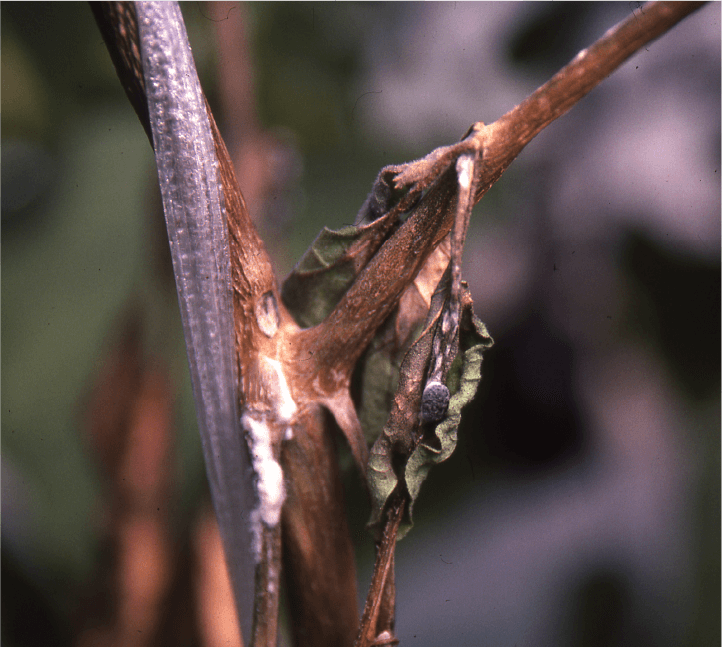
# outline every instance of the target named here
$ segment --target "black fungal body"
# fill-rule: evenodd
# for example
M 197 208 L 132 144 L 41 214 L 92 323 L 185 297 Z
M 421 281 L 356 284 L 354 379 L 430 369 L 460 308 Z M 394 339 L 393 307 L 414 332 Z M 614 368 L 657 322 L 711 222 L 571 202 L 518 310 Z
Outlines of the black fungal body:
M 436 381 L 431 381 L 425 386 L 422 398 L 421 410 L 420 415 L 423 423 L 437 423 L 444 419 L 449 402 L 450 396 L 448 388 L 440 382 Z

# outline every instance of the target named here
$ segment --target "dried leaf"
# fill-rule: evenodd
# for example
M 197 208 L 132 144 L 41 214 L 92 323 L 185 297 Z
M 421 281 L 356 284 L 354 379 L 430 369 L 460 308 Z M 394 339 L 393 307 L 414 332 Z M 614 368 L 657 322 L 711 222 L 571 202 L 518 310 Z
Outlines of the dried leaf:
M 313 243 L 284 282 L 282 289 L 282 300 L 300 326 L 305 328 L 319 324 L 328 315 L 381 244 L 396 220 L 398 214 L 390 212 L 366 226 L 348 226 L 336 231 L 324 227 Z
M 411 527 L 411 512 L 413 504 L 432 465 L 446 460 L 455 449 L 462 408 L 473 398 L 480 380 L 482 353 L 493 344 L 485 325 L 474 316 L 470 296 L 466 295 L 460 333 L 460 352 L 452 366 L 446 381 L 451 397 L 445 419 L 428 430 L 421 425 L 418 414 L 426 371 L 429 359 L 434 332 L 440 320 L 448 278 L 447 274 L 434 295 L 424 331 L 406 354 L 401 367 L 401 377 L 388 421 L 371 449 L 367 474 L 372 500 L 372 511 L 369 527 L 376 528 L 380 522 L 389 497 L 402 479 L 402 486 L 409 492 L 410 502 L 399 536 L 403 536 Z
M 466 325 L 462 322 L 461 340 L 462 356 L 458 357 L 447 379 L 447 385 L 452 394 L 445 419 L 436 426 L 433 433 L 439 444 L 438 448 L 422 439 L 408 460 L 405 470 L 405 481 L 411 500 L 409 507 L 409 525 L 401 530 L 401 536 L 410 529 L 412 508 L 423 482 L 432 466 L 447 459 L 456 448 L 458 427 L 460 423 L 462 409 L 474 398 L 481 376 L 482 354 L 494 344 L 484 323 L 477 318 L 469 307 L 464 314 Z

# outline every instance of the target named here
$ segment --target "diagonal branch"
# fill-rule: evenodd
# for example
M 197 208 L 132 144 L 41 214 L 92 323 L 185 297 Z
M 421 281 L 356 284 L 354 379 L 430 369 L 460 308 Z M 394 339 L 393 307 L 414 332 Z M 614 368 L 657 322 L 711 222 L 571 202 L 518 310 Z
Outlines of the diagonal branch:
M 357 638 L 354 647 L 369 647 L 376 645 L 397 644 L 392 636 L 393 626 L 393 613 L 387 614 L 388 609 L 383 605 L 394 607 L 394 557 L 397 537 L 405 506 L 409 502 L 402 496 L 398 496 L 394 502 L 389 506 L 388 516 L 385 520 L 383 535 L 377 547 L 377 552 L 374 570 Z
M 373 336 L 374 332 L 394 308 L 403 289 L 414 277 L 430 253 L 452 228 L 456 206 L 456 176 L 452 167 L 458 157 L 467 153 L 480 153 L 482 160 L 477 166 L 475 202 L 479 201 L 523 149 L 540 131 L 566 112 L 635 52 L 668 30 L 705 3 L 658 2 L 646 4 L 627 19 L 608 31 L 593 45 L 580 53 L 550 80 L 512 110 L 490 125 L 474 124 L 459 143 L 435 150 L 423 159 L 382 170 L 379 178 L 392 171 L 396 189 L 409 191 L 403 202 L 407 205 L 428 188 L 428 192 L 404 223 L 382 246 L 324 322 L 306 332 L 305 343 L 323 360 L 322 365 L 340 371 L 349 370 Z
M 477 202 L 496 181 L 527 144 L 542 130 L 565 113 L 637 51 L 666 32 L 687 16 L 705 4 L 704 2 L 651 2 L 634 11 L 629 17 L 609 30 L 590 47 L 579 52 L 574 59 L 526 99 L 496 121 L 479 132 L 478 137 L 483 143 L 485 163 L 476 197 Z

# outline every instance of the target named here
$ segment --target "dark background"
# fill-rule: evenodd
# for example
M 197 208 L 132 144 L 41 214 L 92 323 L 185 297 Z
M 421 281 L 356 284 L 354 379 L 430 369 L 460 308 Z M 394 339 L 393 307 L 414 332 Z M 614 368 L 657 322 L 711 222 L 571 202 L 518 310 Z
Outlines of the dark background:
M 464 417 L 456 455 L 431 473 L 415 509 L 416 527 L 397 547 L 398 631 L 403 645 L 706 645 L 719 643 L 720 573 L 720 4 L 704 6 L 659 41 L 649 44 L 564 117 L 540 134 L 476 208 L 465 255 L 465 277 L 497 346 L 486 357 L 479 395 Z M 67 643 L 76 591 L 97 569 L 96 499 L 99 477 L 79 433 L 83 402 L 127 307 L 143 313 L 145 347 L 166 361 L 176 389 L 178 517 L 187 516 L 204 494 L 204 476 L 174 292 L 169 282 L 151 148 L 117 80 L 87 5 L 79 3 L 2 3 L 2 364 L 3 644 Z M 586 46 L 639 7 L 637 3 L 519 4 L 515 3 L 371 4 L 273 3 L 228 12 L 226 19 L 247 21 L 260 126 L 279 143 L 285 180 L 254 207 L 282 277 L 322 228 L 350 224 L 380 166 L 412 159 L 459 138 L 473 121 L 493 122 Z M 182 6 L 201 77 L 223 128 L 214 42 L 219 27 L 201 2 Z M 352 527 L 358 535 L 362 589 L 370 577 L 371 541 L 362 531 L 368 509 L 350 485 Z

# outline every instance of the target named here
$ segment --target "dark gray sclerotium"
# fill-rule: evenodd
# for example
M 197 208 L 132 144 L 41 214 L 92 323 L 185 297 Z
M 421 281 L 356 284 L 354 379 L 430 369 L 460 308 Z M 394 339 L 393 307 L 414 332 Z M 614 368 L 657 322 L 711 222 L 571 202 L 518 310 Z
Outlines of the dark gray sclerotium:
M 443 383 L 436 381 L 431 381 L 425 387 L 422 396 L 422 401 L 420 414 L 423 423 L 436 423 L 442 421 L 447 411 L 450 398 L 449 390 Z

